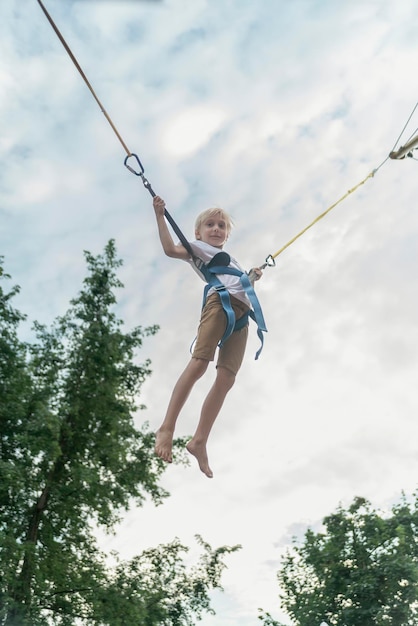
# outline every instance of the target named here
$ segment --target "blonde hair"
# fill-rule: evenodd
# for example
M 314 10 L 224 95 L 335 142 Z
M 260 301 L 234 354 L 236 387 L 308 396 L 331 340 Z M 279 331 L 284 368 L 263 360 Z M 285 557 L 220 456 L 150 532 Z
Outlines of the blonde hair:
M 202 225 L 206 220 L 216 215 L 220 215 L 221 219 L 225 221 L 228 237 L 234 225 L 232 219 L 228 213 L 224 210 L 218 207 L 207 209 L 199 214 L 195 222 L 195 232 L 199 232 Z

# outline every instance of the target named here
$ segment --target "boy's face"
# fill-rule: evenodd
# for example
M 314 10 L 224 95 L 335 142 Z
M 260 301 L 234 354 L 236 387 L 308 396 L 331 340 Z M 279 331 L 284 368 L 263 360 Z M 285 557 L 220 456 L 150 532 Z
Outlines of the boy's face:
M 200 240 L 213 246 L 218 248 L 222 248 L 228 238 L 227 225 L 225 221 L 220 214 L 216 214 L 208 218 L 201 224 L 200 229 L 196 233 L 196 239 Z

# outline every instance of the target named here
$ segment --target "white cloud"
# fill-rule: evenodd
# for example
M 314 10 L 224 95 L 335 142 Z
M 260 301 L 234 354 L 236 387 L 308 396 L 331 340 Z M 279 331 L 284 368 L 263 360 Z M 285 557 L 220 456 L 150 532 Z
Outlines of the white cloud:
M 162 143 L 163 147 L 168 154 L 179 157 L 189 156 L 203 147 L 220 127 L 225 117 L 224 112 L 208 107 L 201 106 L 181 111 L 168 119 L 166 123 L 166 127 L 163 131 L 163 138 Z

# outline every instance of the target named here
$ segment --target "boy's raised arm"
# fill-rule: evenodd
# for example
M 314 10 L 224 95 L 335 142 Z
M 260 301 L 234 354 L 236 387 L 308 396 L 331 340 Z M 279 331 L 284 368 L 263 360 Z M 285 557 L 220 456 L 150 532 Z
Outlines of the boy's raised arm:
M 177 258 L 185 260 L 189 259 L 190 255 L 183 245 L 174 243 L 173 239 L 167 225 L 164 214 L 165 208 L 165 201 L 160 197 L 156 195 L 153 199 L 153 204 L 157 222 L 159 237 L 164 251 L 166 255 L 173 258 Z

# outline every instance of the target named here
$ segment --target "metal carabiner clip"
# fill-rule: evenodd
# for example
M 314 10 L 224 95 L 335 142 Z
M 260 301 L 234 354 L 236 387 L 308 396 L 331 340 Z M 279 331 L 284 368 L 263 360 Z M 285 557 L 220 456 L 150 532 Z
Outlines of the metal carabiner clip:
M 142 176 L 144 173 L 144 168 L 139 158 L 136 154 L 133 153 L 129 155 L 124 159 L 124 164 L 130 172 L 138 176 Z M 132 156 L 136 161 L 136 162 L 139 167 L 139 171 L 130 165 L 129 166 L 128 161 Z
M 132 153 L 126 157 L 125 156 L 124 163 L 125 167 L 132 173 L 137 176 L 141 177 L 144 187 L 148 190 L 152 197 L 156 195 L 152 188 L 150 183 L 144 175 L 144 168 L 139 158 L 135 153 Z M 138 168 L 133 167 L 129 165 L 128 161 L 132 156 L 136 161 Z

